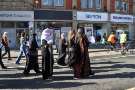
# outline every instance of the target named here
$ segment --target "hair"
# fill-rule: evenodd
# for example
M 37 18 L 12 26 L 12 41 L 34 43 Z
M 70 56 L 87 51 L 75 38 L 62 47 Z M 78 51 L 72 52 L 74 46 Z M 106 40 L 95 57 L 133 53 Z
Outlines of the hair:
M 7 36 L 7 32 L 4 32 L 2 36 L 5 37 Z
M 47 26 L 48 28 L 53 27 L 52 23 L 48 23 Z
M 42 41 L 42 45 L 47 45 L 47 42 L 44 38 Z
M 25 32 L 22 32 L 21 35 L 23 38 L 25 36 Z
M 68 40 L 69 46 L 71 43 L 71 39 L 75 38 L 76 34 L 75 30 L 70 30 L 68 34 Z

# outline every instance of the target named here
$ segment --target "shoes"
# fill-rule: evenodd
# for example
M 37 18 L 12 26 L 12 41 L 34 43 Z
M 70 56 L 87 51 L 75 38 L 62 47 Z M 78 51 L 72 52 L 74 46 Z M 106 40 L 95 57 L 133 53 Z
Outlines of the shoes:
M 43 72 L 39 71 L 36 71 L 36 74 L 41 74 Z
M 7 67 L 5 66 L 3 66 L 2 69 L 7 69 Z
M 72 79 L 77 80 L 81 78 L 79 78 L 75 77 Z
M 8 60 L 13 60 L 10 58 L 8 58 Z
M 17 62 L 14 64 L 21 65 L 19 64 L 21 63 Z
M 88 74 L 93 75 L 96 73 L 92 71 Z
M 24 75 L 27 76 L 30 74 L 27 72 L 23 72 Z

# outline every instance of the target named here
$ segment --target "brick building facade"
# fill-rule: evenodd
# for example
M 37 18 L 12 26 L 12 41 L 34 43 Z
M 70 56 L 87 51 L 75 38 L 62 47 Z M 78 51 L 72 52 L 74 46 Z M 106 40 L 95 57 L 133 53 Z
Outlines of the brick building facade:
M 101 35 L 101 38 L 105 32 L 108 36 L 109 35 L 111 31 L 115 31 L 116 33 L 124 31 L 128 33 L 129 37 L 129 39 L 132 39 L 134 33 L 133 16 L 133 9 L 134 5 L 133 4 L 133 0 L 0 0 L 0 31 L 2 34 L 5 30 L 6 31 L 13 34 L 9 34 L 17 37 L 13 38 L 12 37 L 14 36 L 9 36 L 13 39 L 10 41 L 14 41 L 11 46 L 14 47 L 14 46 L 18 41 L 17 34 L 23 31 L 30 35 L 33 31 L 37 33 L 38 35 L 38 40 L 40 44 L 40 36 L 43 29 L 48 23 L 50 23 L 54 24 L 54 33 L 55 37 L 54 42 L 58 41 L 55 39 L 59 39 L 60 35 L 60 33 L 65 33 L 67 36 L 67 32 L 71 29 L 77 30 L 77 27 L 84 27 L 88 37 L 92 35 L 96 37 L 97 35 Z M 30 15 L 30 18 L 26 17 Z M 5 19 L 3 17 L 9 17 Z M 2 11 L 4 11 L 4 15 L 3 13 Z M 17 18 L 16 20 L 15 22 L 15 18 Z M 9 20 L 6 19 L 10 18 L 9 19 Z

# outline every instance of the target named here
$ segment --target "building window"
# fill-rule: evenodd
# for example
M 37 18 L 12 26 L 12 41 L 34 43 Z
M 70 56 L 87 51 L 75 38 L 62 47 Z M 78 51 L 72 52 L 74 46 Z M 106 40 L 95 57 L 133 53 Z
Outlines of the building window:
M 127 12 L 128 10 L 128 2 L 127 1 L 117 0 L 116 0 L 115 7 L 116 11 L 120 11 Z
M 116 0 L 115 4 L 115 8 L 118 12 L 119 11 L 122 9 L 122 1 L 120 0 Z
M 93 8 L 93 0 L 88 0 L 88 8 Z
M 42 4 L 46 6 L 52 6 L 53 4 L 53 0 L 42 0 Z
M 82 9 L 87 8 L 87 0 L 81 0 L 81 8 L 84 8 Z
M 54 5 L 57 6 L 64 6 L 64 0 L 54 0 Z
M 96 9 L 101 9 L 102 0 L 95 0 Z
M 85 9 L 88 8 L 93 8 L 93 0 L 81 0 L 81 8 Z
M 64 6 L 64 0 L 42 0 L 42 5 L 49 6 Z
M 123 2 L 122 5 L 122 10 L 125 12 L 129 11 L 128 10 L 128 3 L 127 2 Z

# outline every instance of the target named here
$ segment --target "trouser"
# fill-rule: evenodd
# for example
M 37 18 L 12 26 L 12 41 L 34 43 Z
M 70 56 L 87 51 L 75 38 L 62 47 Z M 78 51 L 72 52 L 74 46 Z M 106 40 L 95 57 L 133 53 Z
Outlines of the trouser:
M 10 49 L 7 45 L 7 47 L 5 47 L 5 51 L 2 55 L 3 58 L 8 52 L 8 58 L 10 58 Z
M 0 64 L 3 69 L 5 67 L 2 61 L 1 53 L 2 51 L 0 47 Z
M 20 63 L 21 58 L 24 52 L 26 59 L 26 61 L 28 57 L 27 54 L 27 49 L 26 51 L 27 47 L 26 46 L 22 46 L 21 45 L 20 50 L 17 60 L 16 58 L 16 63 Z

